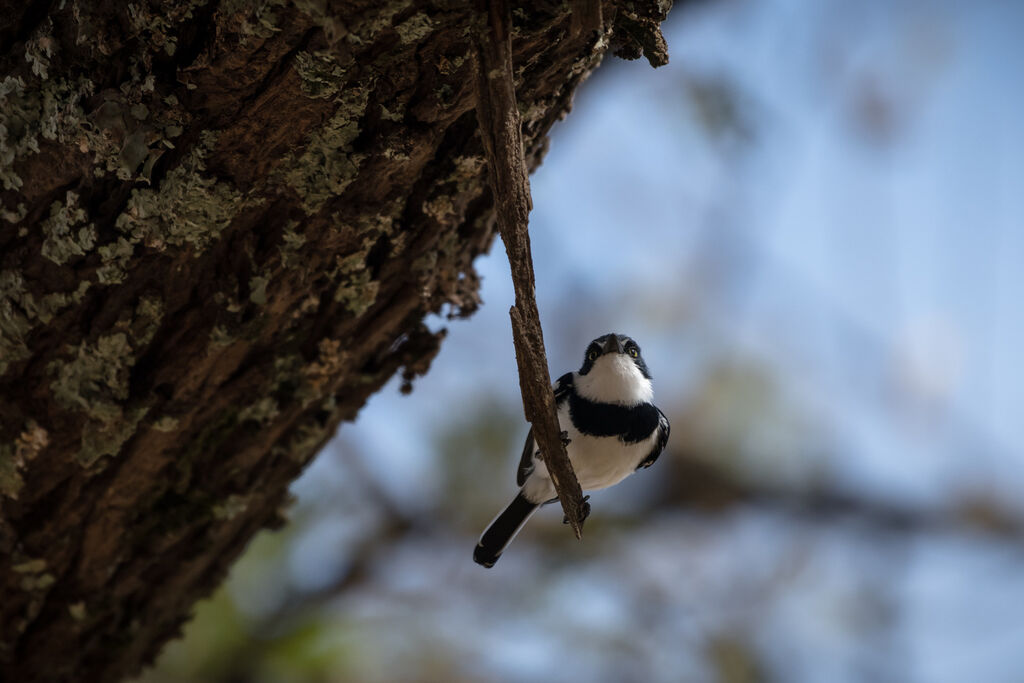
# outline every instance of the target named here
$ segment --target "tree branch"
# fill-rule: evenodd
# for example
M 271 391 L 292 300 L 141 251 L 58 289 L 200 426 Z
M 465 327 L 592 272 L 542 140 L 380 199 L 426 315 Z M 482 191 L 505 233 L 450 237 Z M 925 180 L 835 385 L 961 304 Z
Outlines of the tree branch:
M 498 227 L 508 255 L 517 300 L 510 312 L 525 417 L 532 424 L 534 437 L 539 446 L 564 512 L 577 538 L 581 537 L 582 525 L 589 511 L 561 438 L 535 295 L 535 282 L 528 230 L 528 216 L 532 206 L 512 70 L 510 30 L 511 14 L 507 0 L 476 0 L 478 25 L 475 34 L 478 61 L 477 78 L 477 116 L 489 169 L 489 181 L 496 207 Z
M 589 31 L 602 31 L 603 25 L 602 7 L 600 0 L 578 0 L 571 5 L 572 14 L 570 28 L 570 35 L 573 39 L 577 39 Z

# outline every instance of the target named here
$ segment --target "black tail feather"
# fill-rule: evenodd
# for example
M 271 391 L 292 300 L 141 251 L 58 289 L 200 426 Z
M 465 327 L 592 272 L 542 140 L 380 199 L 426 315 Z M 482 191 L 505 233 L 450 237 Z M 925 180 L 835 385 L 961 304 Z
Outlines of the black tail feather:
M 474 551 L 473 558 L 475 562 L 485 567 L 492 567 L 496 562 L 505 548 L 526 521 L 539 506 L 527 500 L 520 491 L 504 511 L 490 524 L 481 537 Z

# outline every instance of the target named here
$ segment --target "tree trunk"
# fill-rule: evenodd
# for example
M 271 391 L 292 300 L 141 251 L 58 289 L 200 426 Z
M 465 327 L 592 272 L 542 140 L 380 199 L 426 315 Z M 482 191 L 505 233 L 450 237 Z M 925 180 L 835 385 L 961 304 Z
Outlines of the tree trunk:
M 494 240 L 493 212 L 473 107 L 472 12 L 462 2 L 286 0 L 138 0 L 132 4 L 102 0 L 0 1 L 0 242 L 0 680 L 108 681 L 134 673 L 179 631 L 194 601 L 211 591 L 257 529 L 279 523 L 288 486 L 333 432 L 400 368 L 407 379 L 426 371 L 442 340 L 421 322 L 432 311 L 467 316 L 479 303 L 473 262 Z M 661 63 L 666 59 L 658 25 L 667 10 L 652 0 L 600 4 L 598 30 L 582 30 L 563 2 L 539 2 L 514 12 L 514 59 L 526 154 L 532 169 L 541 161 L 550 125 L 568 111 L 573 91 L 614 41 L 621 54 Z

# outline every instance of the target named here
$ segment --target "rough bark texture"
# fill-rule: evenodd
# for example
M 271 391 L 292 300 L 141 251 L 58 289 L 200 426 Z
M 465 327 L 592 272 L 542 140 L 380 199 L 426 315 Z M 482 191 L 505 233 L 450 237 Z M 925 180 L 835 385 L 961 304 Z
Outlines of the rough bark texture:
M 561 505 L 578 540 L 581 536 L 582 525 L 589 510 L 562 441 L 549 372 L 535 292 L 535 280 L 528 223 L 532 202 L 518 110 L 511 50 L 511 13 L 507 0 L 476 0 L 479 27 L 475 31 L 476 54 L 478 62 L 476 112 L 489 173 L 488 180 L 497 211 L 497 223 L 508 257 L 517 302 L 509 309 L 525 416 L 532 426 L 532 435 L 538 445 Z M 582 30 L 576 17 L 570 35 L 578 38 Z M 591 31 L 601 31 L 599 22 Z
M 472 15 L 462 2 L 283 0 L 0 1 L 0 370 L 0 680 L 111 681 L 136 671 L 180 628 L 195 600 L 212 590 L 253 533 L 279 521 L 288 485 L 339 425 L 400 368 L 409 376 L 425 371 L 441 340 L 421 322 L 431 311 L 467 315 L 478 304 L 472 260 L 493 242 L 493 213 L 473 106 Z M 604 31 L 580 31 L 565 4 L 541 2 L 514 11 L 513 52 L 527 163 L 539 164 L 550 125 L 568 111 L 573 90 L 614 42 L 623 55 L 663 59 L 657 25 L 668 8 L 655 2 L 603 3 Z

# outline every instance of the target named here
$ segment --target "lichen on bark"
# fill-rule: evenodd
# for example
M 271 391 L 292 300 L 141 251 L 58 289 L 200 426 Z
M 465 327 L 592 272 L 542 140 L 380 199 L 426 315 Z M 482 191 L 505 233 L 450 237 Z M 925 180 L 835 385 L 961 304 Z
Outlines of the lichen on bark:
M 421 322 L 430 313 L 470 314 L 479 304 L 473 260 L 494 242 L 493 211 L 473 109 L 470 15 L 464 3 L 443 1 L 179 0 L 97 3 L 86 0 L 43 3 L 0 0 L 0 262 L 0 595 L 0 679 L 113 681 L 140 668 L 177 632 L 195 600 L 211 591 L 255 531 L 280 522 L 288 486 L 326 440 L 398 371 L 407 383 L 428 368 L 444 335 Z M 601 30 L 571 37 L 568 4 L 543 1 L 517 11 L 513 50 L 527 161 L 540 163 L 550 126 L 568 110 L 573 91 L 615 40 L 610 19 Z M 632 41 L 657 47 L 647 30 L 664 12 L 655 3 L 631 2 Z

